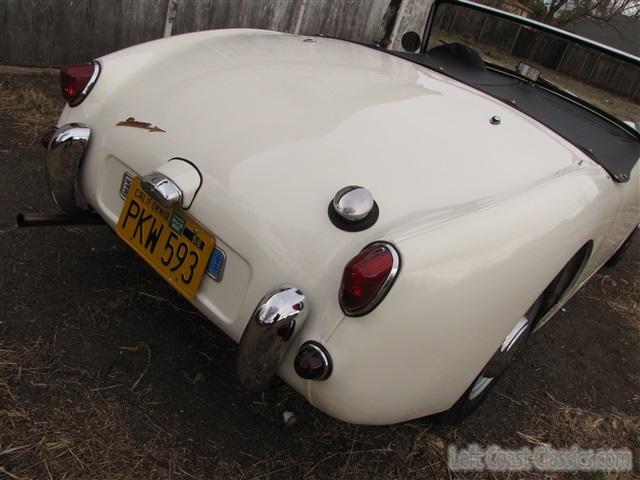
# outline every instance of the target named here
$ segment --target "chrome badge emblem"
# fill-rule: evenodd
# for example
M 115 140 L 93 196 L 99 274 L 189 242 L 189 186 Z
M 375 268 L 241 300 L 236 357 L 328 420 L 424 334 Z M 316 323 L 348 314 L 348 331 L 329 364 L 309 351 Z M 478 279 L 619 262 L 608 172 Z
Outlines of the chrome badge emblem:
M 115 126 L 121 126 L 137 128 L 148 130 L 150 132 L 167 132 L 157 126 L 153 126 L 148 122 L 137 121 L 134 117 L 128 117 L 126 120 L 118 122 Z

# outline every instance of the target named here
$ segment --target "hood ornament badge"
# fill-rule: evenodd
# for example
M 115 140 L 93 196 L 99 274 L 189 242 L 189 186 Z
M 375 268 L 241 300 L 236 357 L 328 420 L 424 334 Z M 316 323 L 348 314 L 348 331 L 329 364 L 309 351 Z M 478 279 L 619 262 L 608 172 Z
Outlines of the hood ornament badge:
M 115 126 L 121 126 L 137 128 L 148 130 L 150 132 L 167 132 L 157 126 L 153 126 L 148 122 L 137 121 L 134 117 L 128 117 L 126 120 L 118 122 Z

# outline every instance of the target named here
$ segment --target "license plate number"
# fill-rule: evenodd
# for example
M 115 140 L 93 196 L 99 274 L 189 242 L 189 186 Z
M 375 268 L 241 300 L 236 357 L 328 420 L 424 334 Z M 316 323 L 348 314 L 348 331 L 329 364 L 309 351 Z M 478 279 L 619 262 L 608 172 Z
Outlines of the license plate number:
M 162 276 L 187 298 L 194 298 L 207 268 L 208 262 L 215 245 L 215 238 L 182 210 L 178 208 L 166 208 L 161 205 L 142 189 L 139 177 L 135 177 L 128 189 L 123 207 L 116 228 L 116 233 L 135 251 L 141 256 Z

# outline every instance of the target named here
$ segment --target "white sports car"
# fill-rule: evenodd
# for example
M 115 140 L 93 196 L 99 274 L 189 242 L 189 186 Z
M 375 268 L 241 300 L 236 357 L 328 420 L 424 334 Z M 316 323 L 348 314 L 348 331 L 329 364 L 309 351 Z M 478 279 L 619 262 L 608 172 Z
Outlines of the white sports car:
M 68 103 L 57 125 L 47 136 L 46 172 L 53 199 L 66 215 L 19 217 L 22 225 L 105 222 L 165 279 L 238 344 L 238 380 L 249 390 L 267 389 L 276 374 L 323 412 L 346 421 L 363 424 L 389 424 L 445 411 L 453 420 L 476 408 L 534 329 L 542 325 L 606 262 L 617 259 L 640 223 L 640 131 L 613 106 L 635 115 L 640 109 L 633 97 L 588 95 L 594 88 L 559 72 L 554 78 L 543 65 L 461 34 L 458 41 L 452 15 L 484 15 L 489 22 L 508 22 L 596 53 L 640 73 L 640 59 L 540 24 L 471 3 L 445 0 L 435 2 L 422 38 L 411 31 L 403 37 L 404 53 L 332 38 L 243 29 L 197 32 L 138 45 L 61 71 L 62 92 Z

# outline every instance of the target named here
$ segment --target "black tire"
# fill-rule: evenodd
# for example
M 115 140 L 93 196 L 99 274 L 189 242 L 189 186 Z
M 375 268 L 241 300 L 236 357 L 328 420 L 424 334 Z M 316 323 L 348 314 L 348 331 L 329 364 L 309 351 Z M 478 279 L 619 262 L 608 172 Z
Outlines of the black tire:
M 612 256 L 605 264 L 606 267 L 615 267 L 620 261 L 623 258 L 626 251 L 630 245 L 634 236 L 638 233 L 639 228 L 634 228 L 629 236 Z
M 457 423 L 480 406 L 483 401 L 505 371 L 523 348 L 533 328 L 543 302 L 543 294 L 536 301 L 516 324 L 505 340 L 469 387 L 457 401 L 452 408 L 440 415 L 441 419 L 448 423 Z M 521 333 L 517 326 L 526 319 L 526 330 Z M 508 343 L 509 337 L 516 332 L 517 337 Z

